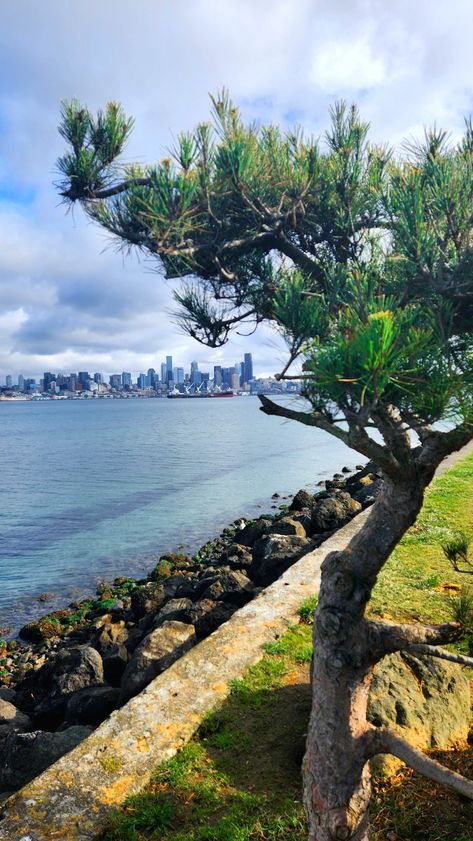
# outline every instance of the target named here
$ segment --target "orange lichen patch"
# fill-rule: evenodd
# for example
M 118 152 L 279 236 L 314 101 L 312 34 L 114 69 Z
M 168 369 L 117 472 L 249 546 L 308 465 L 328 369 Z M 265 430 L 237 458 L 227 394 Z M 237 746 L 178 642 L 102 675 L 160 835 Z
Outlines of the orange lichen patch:
M 147 740 L 145 737 L 141 737 L 135 741 L 135 748 L 138 752 L 142 753 L 146 753 L 150 751 L 150 748 Z
M 127 796 L 129 792 L 136 783 L 136 777 L 132 775 L 120 776 L 122 777 L 110 786 L 104 787 L 100 789 L 98 794 L 100 802 L 105 805 L 108 806 L 114 805 L 123 801 Z
M 220 693 L 223 693 L 227 691 L 228 685 L 225 683 L 222 682 L 212 685 L 212 691 Z

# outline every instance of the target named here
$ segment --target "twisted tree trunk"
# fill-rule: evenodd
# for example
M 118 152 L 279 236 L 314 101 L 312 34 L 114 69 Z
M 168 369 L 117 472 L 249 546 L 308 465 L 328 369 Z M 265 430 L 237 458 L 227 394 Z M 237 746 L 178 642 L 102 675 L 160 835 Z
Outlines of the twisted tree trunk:
M 445 641 L 456 633 L 451 625 L 436 629 L 384 625 L 367 621 L 364 615 L 377 575 L 397 543 L 416 518 L 421 507 L 426 482 L 419 477 L 414 481 L 411 473 L 408 482 L 385 480 L 382 492 L 365 524 L 344 551 L 329 554 L 323 563 L 320 595 L 314 623 L 313 699 L 303 768 L 304 804 L 308 820 L 310 841 L 365 841 L 370 837 L 369 814 L 371 783 L 368 759 L 384 749 L 375 743 L 376 729 L 367 722 L 367 706 L 374 665 L 387 653 L 402 648 L 407 641 L 423 643 Z

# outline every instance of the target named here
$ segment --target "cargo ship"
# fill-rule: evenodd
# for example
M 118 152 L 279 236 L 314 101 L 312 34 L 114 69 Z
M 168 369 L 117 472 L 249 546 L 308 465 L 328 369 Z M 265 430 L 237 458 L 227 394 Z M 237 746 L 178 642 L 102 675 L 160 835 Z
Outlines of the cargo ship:
M 213 393 L 209 392 L 201 393 L 191 393 L 171 392 L 166 396 L 170 399 L 183 399 L 206 398 L 215 398 L 232 397 L 234 396 L 233 391 L 225 391 L 223 392 L 217 392 Z

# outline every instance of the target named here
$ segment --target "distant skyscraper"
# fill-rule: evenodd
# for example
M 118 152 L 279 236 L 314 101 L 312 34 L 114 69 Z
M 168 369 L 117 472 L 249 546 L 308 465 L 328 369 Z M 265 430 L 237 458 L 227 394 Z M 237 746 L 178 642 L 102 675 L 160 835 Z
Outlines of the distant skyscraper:
M 222 368 L 219 364 L 218 366 L 214 366 L 214 385 L 220 387 L 222 384 Z
M 154 389 L 156 385 L 156 373 L 154 368 L 149 368 L 147 374 L 147 385 L 150 387 Z
M 98 372 L 96 373 L 94 373 L 93 380 L 98 384 L 102 384 L 103 382 L 103 374 Z
M 18 377 L 18 387 L 19 391 L 23 391 L 24 390 L 25 382 L 23 375 L 20 374 Z
M 167 371 L 166 364 L 162 362 L 161 367 L 161 380 L 162 384 L 166 384 L 167 380 Z
M 43 391 L 48 391 L 50 390 L 50 386 L 53 381 L 55 381 L 55 374 L 54 374 L 50 372 L 45 372 L 43 376 Z
M 174 378 L 176 385 L 180 385 L 184 383 L 184 368 L 180 367 L 176 367 L 178 368 L 175 368 Z
M 7 375 L 6 378 L 6 387 L 8 388 L 12 388 L 12 377 L 11 375 Z
M 253 370 L 252 353 L 245 353 L 244 356 L 244 364 L 243 362 L 244 370 L 243 374 L 244 382 L 250 382 L 253 378 Z
M 121 378 L 123 387 L 131 387 L 132 383 L 132 379 L 131 374 L 130 372 L 122 372 Z
M 146 389 L 146 376 L 144 373 L 140 373 L 137 380 L 137 385 L 139 389 L 144 390 Z
M 83 389 L 87 390 L 89 385 L 90 377 L 89 372 L 84 371 L 78 373 L 78 379 Z
M 166 356 L 166 382 L 168 383 L 173 380 L 173 363 L 172 356 Z
M 109 382 L 112 389 L 120 389 L 122 385 L 122 378 L 120 374 L 112 374 L 111 376 L 110 374 Z

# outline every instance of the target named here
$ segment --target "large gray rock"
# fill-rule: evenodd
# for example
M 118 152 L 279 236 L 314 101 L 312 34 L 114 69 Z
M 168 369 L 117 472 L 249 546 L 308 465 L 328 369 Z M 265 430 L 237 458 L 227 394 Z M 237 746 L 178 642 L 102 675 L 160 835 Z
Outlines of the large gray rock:
M 275 521 L 268 530 L 268 534 L 272 534 L 291 535 L 299 537 L 307 537 L 306 531 L 301 521 L 291 517 L 283 517 Z
M 312 515 L 312 523 L 315 533 L 322 533 L 334 530 L 340 528 L 348 522 L 354 515 L 360 511 L 362 507 L 360 503 L 354 500 L 347 492 L 340 491 L 335 494 L 319 501 L 314 507 Z
M 469 682 L 460 666 L 431 657 L 415 657 L 405 653 L 387 656 L 376 668 L 369 697 L 368 718 L 374 725 L 396 729 L 412 746 L 424 749 L 437 748 L 444 749 L 466 740 L 471 720 Z M 395 773 L 403 763 L 391 756 L 376 757 L 373 770 L 384 775 Z
M 312 541 L 306 538 L 294 536 L 277 534 L 263 537 L 255 543 L 253 554 L 254 560 L 249 570 L 249 575 L 254 582 L 265 586 L 277 578 L 297 560 L 314 547 Z
M 51 663 L 47 663 L 39 672 L 45 669 L 44 682 L 50 684 L 42 699 L 34 708 L 34 719 L 35 725 L 45 729 L 55 729 L 63 720 L 69 696 L 80 689 L 86 687 L 103 683 L 103 665 L 101 656 L 96 649 L 89 646 L 61 650 Z
M 54 733 L 38 731 L 27 733 L 18 733 L 9 735 L 1 744 L 0 759 L 0 791 L 13 791 L 20 788 L 47 768 L 63 755 L 75 747 L 92 732 L 91 727 L 75 726 L 62 731 Z
M 202 593 L 201 600 L 208 600 L 228 602 L 240 607 L 250 601 L 254 594 L 254 586 L 248 577 L 241 572 L 237 571 L 230 571 L 218 576 L 214 582 Z
M 192 600 L 185 598 L 177 598 L 175 599 L 171 599 L 159 610 L 153 622 L 154 628 L 161 626 L 164 622 L 171 621 L 184 622 L 188 621 L 188 611 L 192 608 L 193 604 Z
M 124 672 L 121 690 L 120 705 L 139 692 L 158 675 L 165 670 L 195 644 L 196 638 L 194 626 L 176 621 L 166 621 L 159 627 L 146 636 L 136 649 Z

